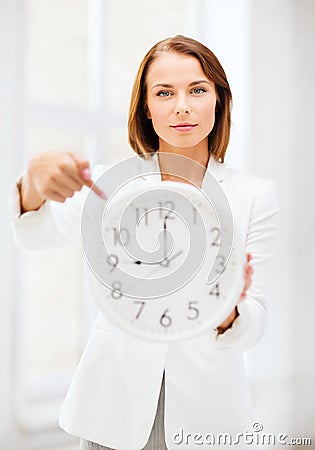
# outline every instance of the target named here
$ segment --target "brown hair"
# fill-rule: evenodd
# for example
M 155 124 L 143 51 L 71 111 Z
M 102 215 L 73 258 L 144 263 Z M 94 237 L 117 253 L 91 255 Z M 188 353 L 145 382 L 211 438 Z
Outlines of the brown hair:
M 133 87 L 130 105 L 128 123 L 129 142 L 134 151 L 142 157 L 146 159 L 156 152 L 159 147 L 159 139 L 153 127 L 152 122 L 146 115 L 146 77 L 149 68 L 153 61 L 160 55 L 166 52 L 174 52 L 180 54 L 193 56 L 199 61 L 204 72 L 208 79 L 214 81 L 217 97 L 214 126 L 208 137 L 208 141 L 209 151 L 217 161 L 223 162 L 230 137 L 232 96 L 225 72 L 216 56 L 205 46 L 199 42 L 193 39 L 179 35 L 174 37 L 163 40 L 154 45 L 145 56 L 140 65 Z

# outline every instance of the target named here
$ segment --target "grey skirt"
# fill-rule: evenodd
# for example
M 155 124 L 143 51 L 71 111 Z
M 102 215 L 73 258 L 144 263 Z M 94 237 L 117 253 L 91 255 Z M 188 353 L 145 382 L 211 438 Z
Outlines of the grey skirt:
M 165 392 L 165 388 L 164 373 L 160 392 L 157 410 L 153 426 L 150 435 L 148 442 L 142 450 L 168 450 L 165 443 L 164 420 L 164 410 Z M 85 440 L 81 440 L 80 446 L 80 450 L 117 450 L 107 447 Z

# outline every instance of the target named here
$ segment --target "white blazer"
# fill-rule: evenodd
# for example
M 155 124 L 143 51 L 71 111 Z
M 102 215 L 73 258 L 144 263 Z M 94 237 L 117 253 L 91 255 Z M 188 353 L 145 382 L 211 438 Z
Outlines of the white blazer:
M 276 186 L 272 180 L 260 178 L 232 169 L 210 157 L 208 168 L 221 185 L 231 205 L 236 230 L 247 252 L 251 252 L 253 269 L 252 284 L 247 293 L 247 298 L 237 306 L 240 314 L 231 328 L 220 336 L 212 329 L 194 338 L 169 344 L 145 341 L 121 331 L 100 313 L 98 317 L 65 399 L 60 416 L 60 426 L 67 432 L 78 437 L 120 450 L 141 450 L 148 440 L 155 416 L 163 373 L 165 369 L 165 436 L 168 450 L 200 448 L 200 443 L 210 433 L 227 432 L 236 433 L 251 429 L 251 402 L 243 352 L 249 350 L 261 338 L 265 327 L 268 284 L 278 210 Z M 15 187 L 11 201 L 15 239 L 20 246 L 31 249 L 59 246 L 79 238 L 80 215 L 84 198 L 87 192 L 86 188 L 62 204 L 48 200 L 39 210 L 20 214 L 19 190 Z M 138 172 L 149 169 L 159 171 L 158 158 L 155 154 L 152 159 L 146 161 L 139 158 Z M 182 438 L 189 444 L 178 444 Z M 198 432 L 202 437 L 191 439 Z

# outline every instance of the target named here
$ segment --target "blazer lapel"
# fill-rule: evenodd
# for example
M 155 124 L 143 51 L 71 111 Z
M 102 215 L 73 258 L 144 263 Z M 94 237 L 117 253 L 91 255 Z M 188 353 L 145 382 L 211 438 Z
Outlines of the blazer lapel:
M 211 156 L 210 156 L 208 164 L 207 170 L 209 170 L 211 174 L 215 177 L 218 182 L 221 182 L 227 178 L 227 172 L 228 172 L 225 164 L 217 161 Z

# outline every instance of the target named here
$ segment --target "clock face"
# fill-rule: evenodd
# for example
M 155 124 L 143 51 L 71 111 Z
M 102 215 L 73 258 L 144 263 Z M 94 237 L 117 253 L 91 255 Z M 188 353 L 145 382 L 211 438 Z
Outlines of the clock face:
M 85 215 L 89 212 L 91 237 L 84 249 L 91 269 L 90 278 L 94 296 L 104 314 L 121 328 L 143 338 L 165 341 L 190 337 L 208 329 L 214 328 L 222 323 L 237 303 L 244 284 L 242 258 L 236 244 L 230 245 L 234 239 L 229 220 L 202 190 L 189 184 L 166 181 L 156 182 L 144 181 L 137 184 L 127 183 L 112 195 L 109 200 L 98 213 L 101 217 L 101 226 L 93 230 L 91 218 L 95 211 L 85 209 Z

